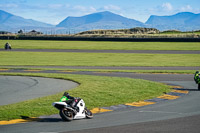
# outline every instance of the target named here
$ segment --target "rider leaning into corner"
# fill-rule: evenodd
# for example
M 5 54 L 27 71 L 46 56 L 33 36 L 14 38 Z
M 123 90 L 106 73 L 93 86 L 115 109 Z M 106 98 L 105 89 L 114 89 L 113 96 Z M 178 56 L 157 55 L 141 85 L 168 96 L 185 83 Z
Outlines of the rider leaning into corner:
M 68 92 L 66 92 L 62 95 L 64 96 L 60 99 L 60 102 L 65 102 L 70 105 L 71 105 L 72 108 L 76 109 L 76 105 L 77 101 L 75 101 L 75 98 L 71 96 L 70 96 Z
M 194 79 L 196 83 L 197 85 L 198 83 L 198 90 L 200 90 L 200 72 L 198 71 L 197 70 L 194 76 Z

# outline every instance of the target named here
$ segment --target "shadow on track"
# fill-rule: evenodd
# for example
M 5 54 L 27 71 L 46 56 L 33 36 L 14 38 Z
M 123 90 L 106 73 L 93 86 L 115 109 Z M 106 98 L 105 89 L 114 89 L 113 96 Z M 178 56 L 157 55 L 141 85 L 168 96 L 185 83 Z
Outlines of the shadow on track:
M 34 118 L 33 116 L 33 118 L 26 116 L 21 116 L 21 120 L 22 119 L 29 121 L 43 122 L 62 122 L 64 121 L 60 118 Z

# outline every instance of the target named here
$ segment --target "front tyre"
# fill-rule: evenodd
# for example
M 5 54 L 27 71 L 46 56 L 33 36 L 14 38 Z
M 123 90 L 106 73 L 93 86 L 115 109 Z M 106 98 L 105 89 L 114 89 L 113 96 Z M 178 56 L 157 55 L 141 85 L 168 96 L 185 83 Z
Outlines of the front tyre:
M 68 110 L 64 108 L 65 109 L 61 109 L 59 113 L 61 117 L 64 121 L 72 121 L 74 116 L 72 111 Z
M 93 118 L 93 115 L 91 111 L 86 108 L 85 109 L 86 118 L 91 119 Z

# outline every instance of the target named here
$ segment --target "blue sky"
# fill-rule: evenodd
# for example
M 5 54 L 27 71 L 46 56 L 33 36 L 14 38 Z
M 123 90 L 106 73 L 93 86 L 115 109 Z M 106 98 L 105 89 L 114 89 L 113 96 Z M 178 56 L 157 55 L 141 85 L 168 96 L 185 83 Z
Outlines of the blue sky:
M 0 0 L 0 10 L 3 10 L 13 14 L 19 16 L 29 19 L 32 19 L 52 24 L 57 24 L 67 17 L 70 16 L 77 16 L 75 17 L 86 15 L 92 13 L 104 11 L 110 11 L 114 13 L 119 14 L 126 17 L 138 20 L 142 22 L 146 22 L 150 15 L 171 15 L 180 12 L 187 12 L 200 13 L 200 0 Z

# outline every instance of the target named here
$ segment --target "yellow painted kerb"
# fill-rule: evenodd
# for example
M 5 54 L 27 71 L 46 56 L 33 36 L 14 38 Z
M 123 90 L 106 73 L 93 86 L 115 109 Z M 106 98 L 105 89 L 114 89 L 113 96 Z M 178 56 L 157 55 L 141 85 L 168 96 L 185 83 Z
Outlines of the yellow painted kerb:
M 95 114 L 95 113 L 99 113 L 113 111 L 111 110 L 100 108 L 95 108 L 89 111 L 91 111 L 91 112 Z
M 8 69 L 0 69 L 0 71 L 6 71 L 10 69 Z
M 124 104 L 126 105 L 139 107 L 148 105 L 155 104 L 155 102 L 141 101 L 137 102 L 129 103 Z
M 172 92 L 182 93 L 187 94 L 189 93 L 189 91 L 183 90 L 172 90 Z
M 36 121 L 40 118 L 33 117 L 32 118 L 22 119 L 17 119 L 6 121 L 0 121 L 0 125 L 4 125 L 13 124 L 20 123 L 24 123 L 32 121 Z
M 184 88 L 181 86 L 171 86 L 171 88 Z
M 165 99 L 171 100 L 179 98 L 181 96 L 175 96 L 166 94 L 158 97 L 156 98 Z

